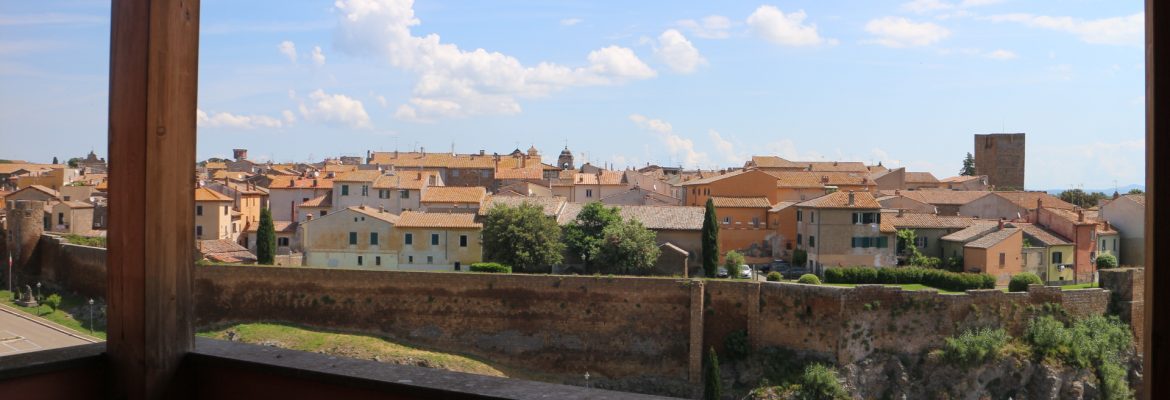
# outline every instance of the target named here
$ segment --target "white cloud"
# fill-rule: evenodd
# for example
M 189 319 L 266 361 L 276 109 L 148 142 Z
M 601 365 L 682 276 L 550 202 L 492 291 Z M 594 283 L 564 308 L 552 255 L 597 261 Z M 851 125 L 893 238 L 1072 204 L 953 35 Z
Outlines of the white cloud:
M 869 21 L 865 26 L 865 30 L 875 37 L 862 43 L 872 43 L 895 48 L 915 46 L 925 46 L 939 42 L 950 35 L 950 31 L 936 24 L 927 22 L 917 23 L 902 17 L 884 17 Z
M 654 51 L 656 56 L 668 66 L 673 71 L 677 73 L 687 74 L 695 71 L 698 67 L 707 63 L 706 60 L 686 37 L 680 31 L 673 29 L 668 29 L 659 36 Z
M 380 106 L 384 108 L 388 107 L 388 103 L 387 99 L 383 96 L 382 95 L 378 95 L 377 94 L 376 99 Z
M 560 20 L 560 25 L 565 26 L 573 26 L 583 22 L 583 19 L 579 18 L 567 18 Z
M 746 22 L 750 29 L 755 35 L 775 44 L 790 46 L 812 46 L 824 44 L 835 44 L 836 40 L 823 38 L 819 35 L 815 24 L 803 24 L 806 17 L 804 10 L 786 14 L 774 6 L 764 5 L 756 9 L 748 18 Z
M 314 64 L 319 67 L 325 65 L 326 58 L 322 51 L 321 46 L 315 46 L 312 51 L 311 58 Z
M 453 44 L 441 42 L 439 35 L 414 36 L 411 28 L 422 23 L 415 17 L 412 0 L 339 0 L 334 4 L 340 19 L 335 36 L 335 48 L 354 55 L 385 57 L 391 66 L 415 73 L 418 78 L 410 100 L 398 107 L 396 117 L 418 121 L 485 115 L 513 114 L 521 111 L 517 99 L 545 96 L 557 91 L 578 86 L 612 85 L 656 77 L 657 73 L 643 62 L 628 48 L 613 46 L 602 48 L 589 53 L 586 66 L 571 67 L 545 62 L 527 66 L 514 57 L 482 49 L 464 50 Z
M 730 35 L 729 31 L 732 26 L 731 20 L 725 16 L 715 15 L 711 15 L 702 18 L 699 22 L 691 19 L 681 20 L 677 22 L 679 26 L 688 30 L 693 35 L 700 38 L 709 39 L 727 39 Z
M 198 127 L 217 128 L 252 129 L 261 128 L 280 128 L 284 125 L 281 120 L 271 117 L 263 115 L 239 115 L 226 112 L 214 112 L 209 114 L 201 109 L 197 109 L 196 117 Z
M 881 164 L 886 167 L 891 168 L 896 168 L 902 166 L 902 161 L 891 157 L 888 152 L 883 149 L 879 148 L 873 148 L 871 151 L 871 158 L 875 161 Z
M 302 103 L 299 108 L 300 113 L 307 121 L 339 124 L 355 128 L 373 128 L 370 119 L 361 102 L 348 96 L 337 94 L 328 94 L 319 89 L 309 94 L 310 103 L 306 105 Z
M 1028 180 L 1044 182 L 1049 187 L 1065 187 L 1082 184 L 1086 187 L 1112 187 L 1114 180 L 1123 185 L 1128 183 L 1143 182 L 1145 174 L 1144 139 L 1136 139 L 1051 146 L 1038 146 L 1035 160 L 1039 160 L 1040 168 L 1029 168 Z M 1062 162 L 1070 157 L 1080 161 L 1076 163 Z
M 1015 53 L 1007 50 L 1002 49 L 998 49 L 985 54 L 985 57 L 998 60 L 1007 60 L 1014 59 L 1018 57 Z
M 901 9 L 920 14 L 950 10 L 956 7 L 954 4 L 939 0 L 914 0 L 901 5 Z
M 297 61 L 297 51 L 294 43 L 286 40 L 277 45 L 278 51 L 282 54 L 286 56 L 294 65 Z
M 1086 43 L 1095 44 L 1122 45 L 1139 45 L 1143 44 L 1145 23 L 1143 11 L 1129 16 L 1108 18 L 1093 20 L 1084 20 L 1068 17 L 1039 16 L 1021 13 L 990 16 L 986 19 L 995 22 L 1011 22 L 1020 23 L 1026 26 L 1059 31 L 1074 34 Z
M 294 113 L 290 110 L 282 110 L 282 117 L 285 124 L 291 125 L 296 122 L 297 119 Z
M 957 3 L 939 0 L 914 0 L 900 5 L 903 10 L 919 14 L 937 14 L 938 18 L 943 18 L 964 17 L 974 15 L 969 9 L 979 7 L 1002 3 L 1005 0 L 964 0 Z
M 672 126 L 667 122 L 657 119 L 651 119 L 639 114 L 631 114 L 628 118 L 640 128 L 649 131 L 661 141 L 670 155 L 687 167 L 704 166 L 710 165 L 710 159 L 705 152 L 696 151 L 694 143 L 691 139 L 682 137 L 674 132 Z
M 723 159 L 724 162 L 734 165 L 745 162 L 750 157 L 745 154 L 741 154 L 736 151 L 736 147 L 731 141 L 724 139 L 718 131 L 712 129 L 708 131 L 709 137 L 713 143 L 715 149 Z

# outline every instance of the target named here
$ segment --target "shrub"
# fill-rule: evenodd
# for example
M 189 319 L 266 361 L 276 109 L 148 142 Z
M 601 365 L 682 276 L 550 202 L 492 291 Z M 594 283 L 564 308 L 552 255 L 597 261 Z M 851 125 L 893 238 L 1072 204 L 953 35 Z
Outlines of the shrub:
M 50 294 L 45 300 L 44 298 L 44 303 L 50 308 L 52 312 L 54 312 L 59 309 L 60 305 L 62 301 L 62 297 L 57 294 Z
M 1010 338 L 1003 329 L 986 329 L 969 330 L 956 337 L 946 339 L 944 347 L 944 359 L 957 364 L 967 366 L 977 365 L 998 358 Z
M 826 283 L 867 284 L 911 284 L 915 283 L 950 291 L 962 291 L 976 289 L 987 289 L 995 287 L 995 277 L 984 273 L 958 273 L 937 269 L 914 267 L 883 268 L 863 267 L 847 267 L 845 268 L 828 268 L 824 274 Z
M 721 379 L 721 375 L 717 356 L 712 346 L 709 350 L 704 373 L 704 394 L 703 398 L 706 400 L 720 400 L 722 396 Z
M 1023 292 L 1027 291 L 1028 286 L 1032 284 L 1041 284 L 1043 283 L 1039 276 L 1033 273 L 1025 272 L 1016 275 L 1012 277 L 1009 283 L 1009 291 L 1014 292 Z
M 1113 255 L 1109 253 L 1105 253 L 1097 256 L 1096 261 L 1096 267 L 1099 269 L 1109 269 L 1118 267 L 1118 262 L 1117 258 Z
M 807 262 L 807 252 L 801 248 L 794 250 L 790 261 L 793 266 L 799 267 L 803 267 Z
M 1050 316 L 1045 315 L 1032 319 L 1025 333 L 1025 337 L 1037 355 L 1043 358 L 1050 358 L 1056 360 L 1066 360 L 1072 353 L 1072 334 L 1063 323 Z
M 747 332 L 746 330 L 737 330 L 728 335 L 725 339 L 724 345 L 728 358 L 732 360 L 737 360 L 746 358 L 749 355 L 750 351 Z
M 741 273 L 741 267 L 745 262 L 743 255 L 736 251 L 733 250 L 726 253 L 725 258 L 724 267 L 731 278 L 739 278 Z
M 823 364 L 815 363 L 806 367 L 802 376 L 799 392 L 800 392 L 800 398 L 807 399 L 845 399 L 849 398 L 848 394 L 844 389 L 841 384 L 836 370 Z
M 1095 316 L 1075 321 L 1070 327 L 1050 316 L 1041 316 L 1032 320 L 1026 332 L 1026 339 L 1039 357 L 1056 361 L 1062 361 L 1080 368 L 1094 368 L 1102 386 L 1103 398 L 1110 399 L 1132 399 L 1134 394 L 1130 391 L 1125 365 L 1133 348 L 1132 334 L 1128 326 L 1115 316 Z
M 782 276 L 779 272 L 774 271 L 770 272 L 766 275 L 766 280 L 771 282 L 780 281 L 782 280 Z
M 821 282 L 817 276 L 813 274 L 805 274 L 800 276 L 797 282 L 801 284 L 819 285 Z
M 474 263 L 469 266 L 469 270 L 473 272 L 494 273 L 512 273 L 512 267 L 498 263 L 490 262 L 485 262 L 483 263 Z

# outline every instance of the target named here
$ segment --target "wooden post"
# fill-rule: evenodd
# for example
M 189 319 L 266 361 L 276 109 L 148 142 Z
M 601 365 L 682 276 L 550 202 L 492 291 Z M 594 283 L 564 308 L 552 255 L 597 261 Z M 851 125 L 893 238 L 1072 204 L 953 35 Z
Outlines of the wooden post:
M 1152 399 L 1166 398 L 1170 393 L 1170 360 L 1166 340 L 1170 332 L 1170 323 L 1164 310 L 1169 298 L 1159 293 L 1161 289 L 1170 288 L 1170 273 L 1160 272 L 1162 258 L 1157 250 L 1170 236 L 1170 202 L 1170 194 L 1163 195 L 1162 190 L 1170 190 L 1170 160 L 1166 159 L 1170 151 L 1170 73 L 1170 9 L 1166 3 L 1153 0 L 1146 0 L 1145 5 L 1146 107 L 1146 189 L 1147 202 L 1145 220 L 1145 291 L 1143 345 L 1143 384 L 1139 391 L 1139 398 Z M 1160 312 L 1163 317 L 1155 318 Z
M 113 0 L 111 23 L 109 126 L 110 178 L 108 248 L 108 334 L 107 351 L 111 364 L 111 395 L 116 398 L 142 399 L 163 397 L 169 392 L 182 357 L 193 348 L 192 301 L 194 169 L 195 159 L 199 0 Z

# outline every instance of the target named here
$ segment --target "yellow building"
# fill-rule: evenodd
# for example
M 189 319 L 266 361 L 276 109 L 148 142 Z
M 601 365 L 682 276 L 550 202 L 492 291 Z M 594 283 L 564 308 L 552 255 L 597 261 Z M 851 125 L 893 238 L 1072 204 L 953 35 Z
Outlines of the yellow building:
M 203 187 L 195 189 L 195 210 L 196 240 L 216 240 L 221 239 L 234 240 L 239 234 L 239 227 L 233 225 L 231 211 L 233 199 L 216 191 Z
M 299 234 L 304 252 L 304 264 L 310 266 L 321 267 L 370 268 L 377 269 L 395 269 L 398 265 L 398 250 L 401 246 L 393 237 L 394 226 L 399 220 L 399 216 L 381 209 L 364 206 L 354 206 L 317 218 L 311 218 L 300 224 Z
M 481 240 L 482 224 L 475 222 L 476 214 L 462 213 L 427 213 L 408 211 L 401 214 L 395 226 L 391 243 L 401 249 L 397 257 L 400 269 L 456 271 L 466 270 L 467 265 L 482 261 L 482 253 Z
M 837 192 L 815 199 L 796 204 L 797 222 L 797 248 L 807 251 L 807 268 L 821 274 L 825 268 L 836 267 L 863 266 L 885 267 L 897 265 L 894 251 L 896 231 L 890 223 L 881 221 L 881 206 L 870 192 Z

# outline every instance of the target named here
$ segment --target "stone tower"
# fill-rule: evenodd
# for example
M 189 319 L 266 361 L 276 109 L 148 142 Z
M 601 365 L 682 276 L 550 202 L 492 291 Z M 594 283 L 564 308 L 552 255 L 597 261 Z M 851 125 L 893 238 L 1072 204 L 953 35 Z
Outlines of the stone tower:
M 247 160 L 247 150 L 245 149 L 233 149 L 233 156 L 236 162 Z
M 563 170 L 570 170 L 575 169 L 572 152 L 566 146 L 560 154 L 558 158 L 557 165 Z
M 999 134 L 975 134 L 974 152 L 976 175 L 987 175 L 989 184 L 998 189 L 1004 189 L 1025 190 L 1025 133 L 1001 133 Z
M 22 276 L 38 275 L 39 271 L 31 271 L 29 261 L 44 229 L 44 212 L 45 202 L 32 200 L 16 200 L 8 202 L 6 248 L 13 261 L 15 275 Z

